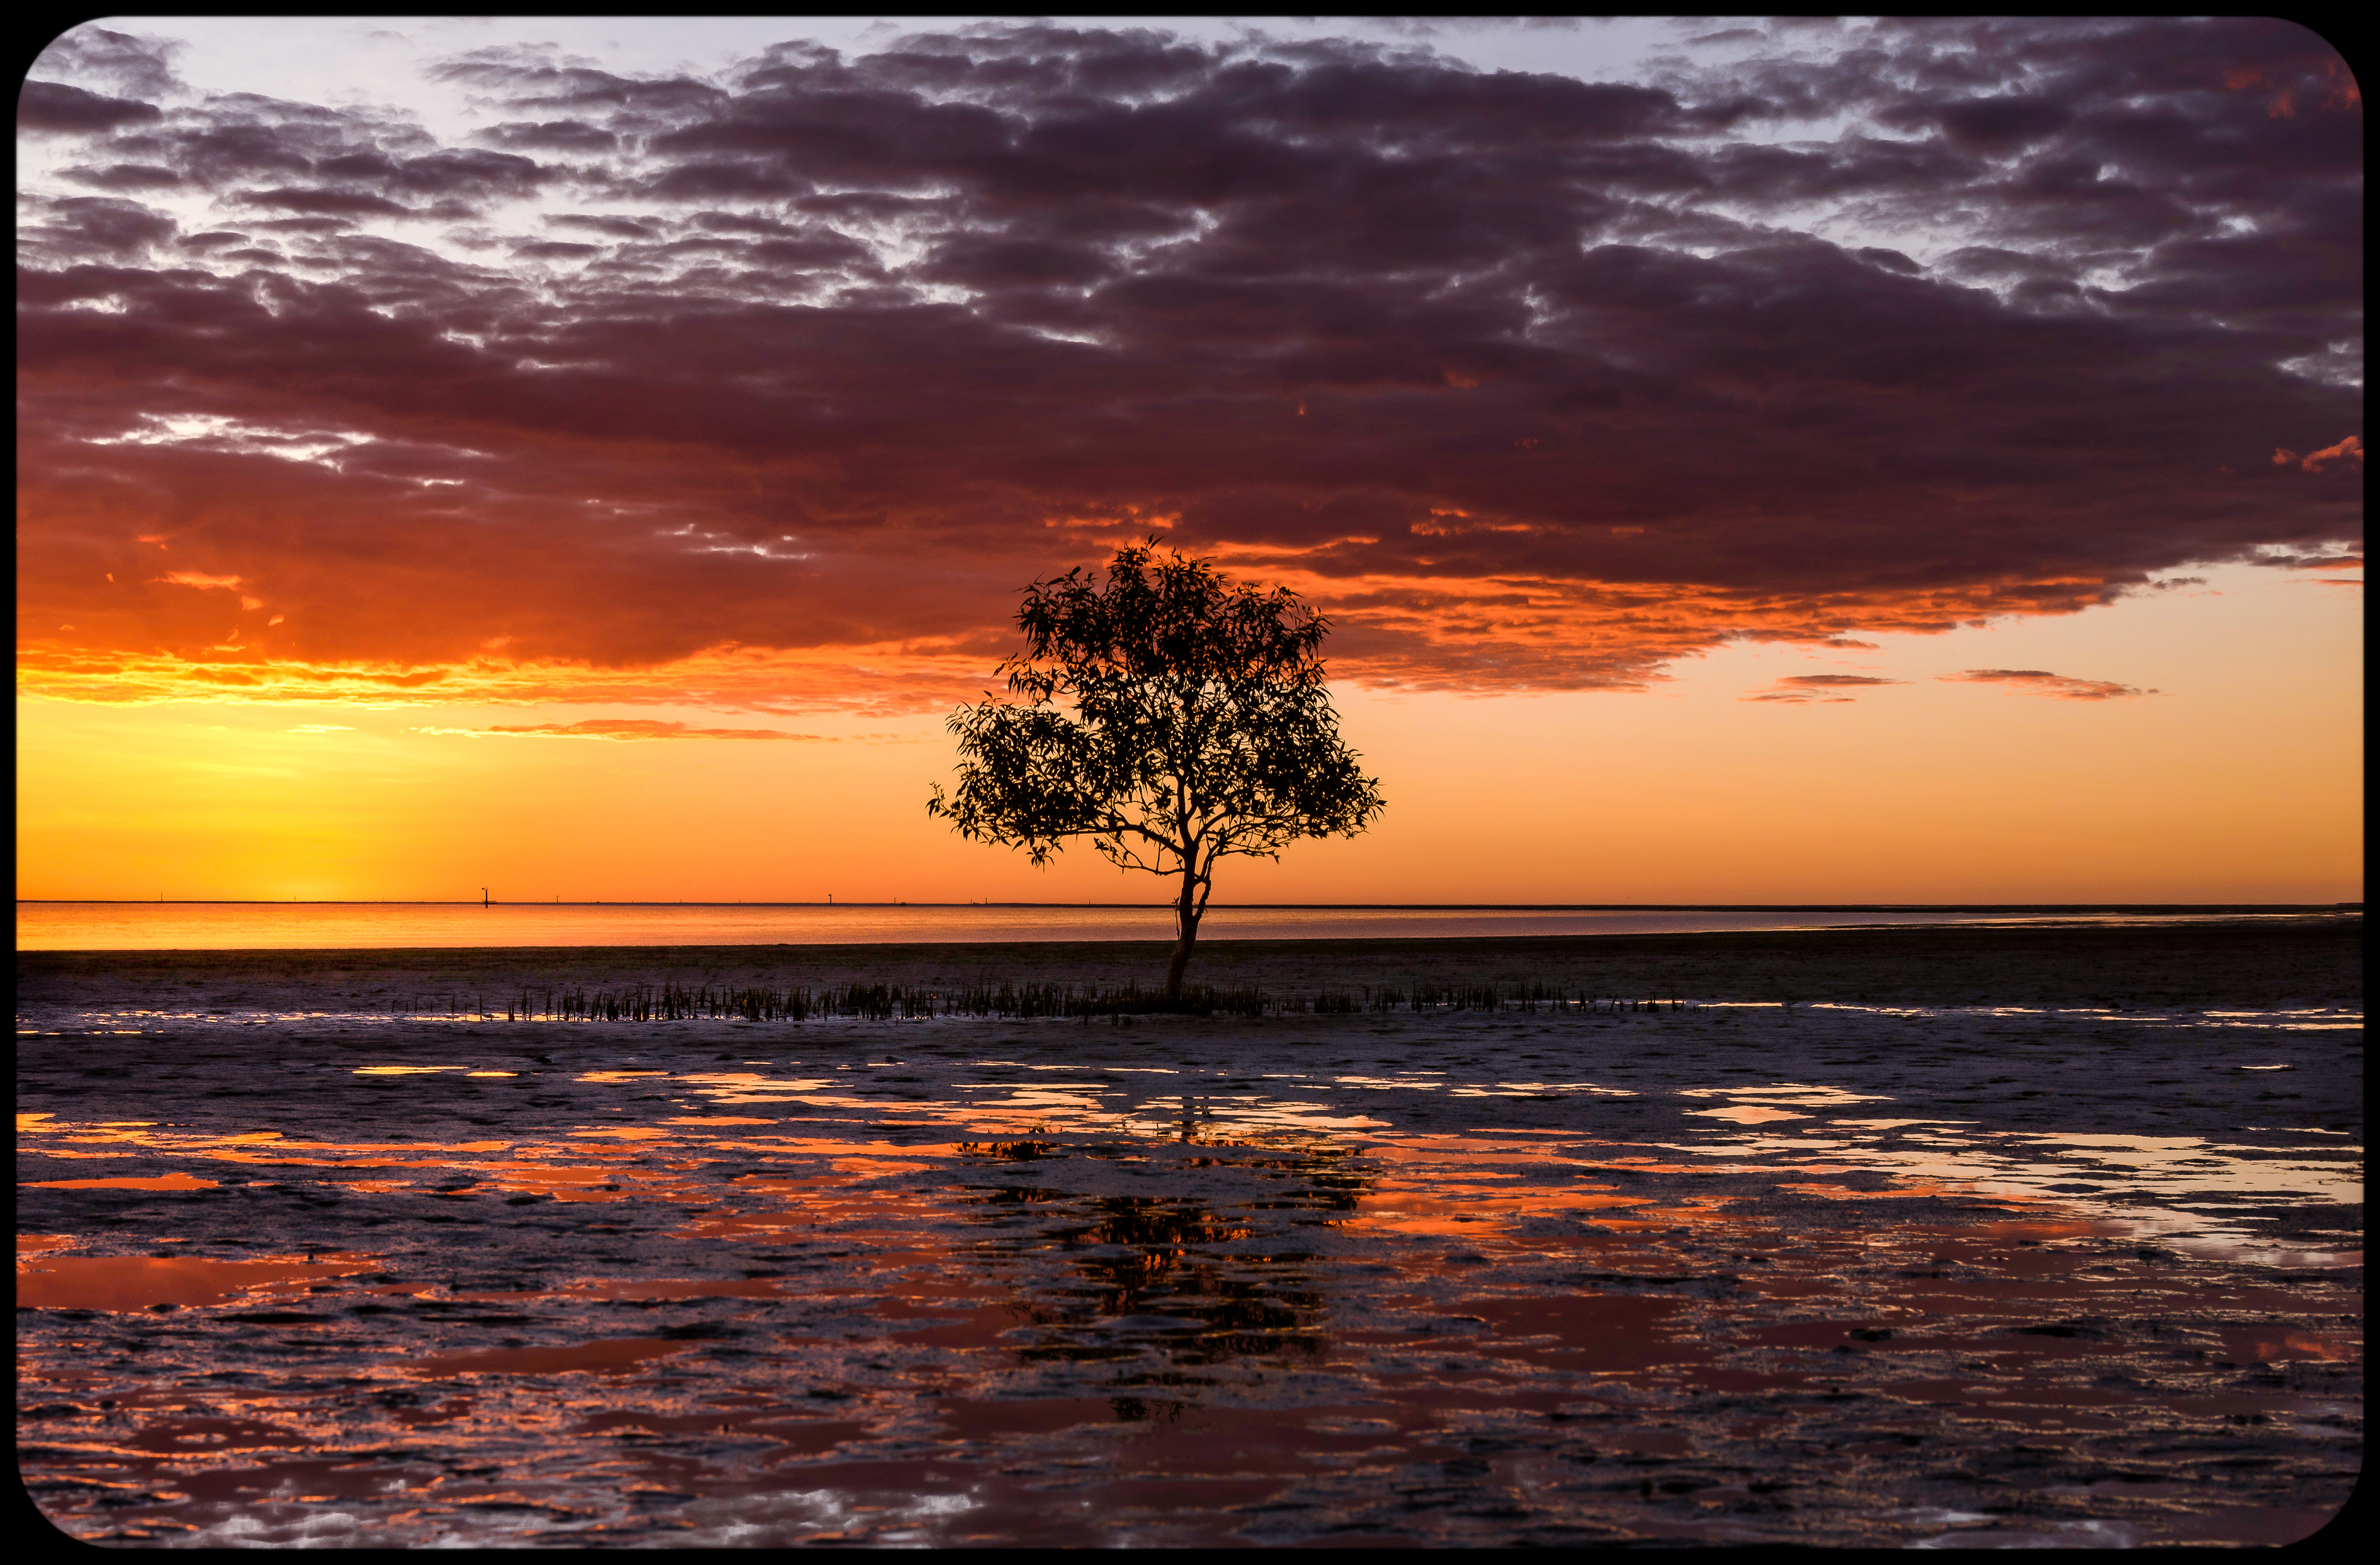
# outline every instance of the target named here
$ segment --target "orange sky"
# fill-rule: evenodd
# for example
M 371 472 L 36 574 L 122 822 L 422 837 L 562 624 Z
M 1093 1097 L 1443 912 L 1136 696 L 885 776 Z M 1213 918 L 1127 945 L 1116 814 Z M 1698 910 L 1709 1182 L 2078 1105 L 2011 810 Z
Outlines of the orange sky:
M 1625 34 L 1643 56 L 1548 41 L 1493 68 L 1361 25 L 1301 42 L 992 22 L 964 31 L 805 38 L 799 21 L 722 21 L 713 57 L 662 68 L 562 18 L 555 43 L 316 28 L 300 63 L 260 23 L 203 19 L 78 26 L 40 57 L 19 99 L 18 896 L 850 900 L 1158 900 L 1081 851 L 1043 873 L 929 821 L 922 803 L 953 758 L 941 718 L 990 682 L 1021 588 L 1152 533 L 1323 608 L 1343 727 L 1389 801 L 1376 831 L 1227 868 L 1219 902 L 2288 901 L 2361 899 L 2362 96 L 2338 52 L 2293 23 L 2251 19 L 1912 21 Z
M 1484 697 L 1340 689 L 1343 728 L 1390 803 L 1368 836 L 1293 846 L 1280 865 L 1234 860 L 1219 880 L 1219 902 L 2323 902 L 2361 899 L 2361 615 L 2357 588 L 2235 566 L 2205 588 L 2075 615 L 1928 637 L 1884 637 L 1875 652 L 1738 647 L 1684 661 L 1650 691 Z M 947 778 L 953 746 L 932 714 L 780 720 L 686 708 L 176 701 L 136 706 L 28 698 L 19 701 L 18 895 L 35 897 L 474 898 L 482 884 L 513 900 L 1157 900 L 1148 876 L 1124 877 L 1079 849 L 1038 872 L 1018 853 L 963 843 L 923 813 L 928 782 Z M 2157 692 L 2090 700 L 1939 677 L 1969 667 L 2092 667 Z M 1856 699 L 1804 704 L 1749 699 L 1811 674 L 1903 681 L 1849 688 Z M 538 725 L 630 734 L 672 724 L 687 736 L 654 738 L 492 734 Z

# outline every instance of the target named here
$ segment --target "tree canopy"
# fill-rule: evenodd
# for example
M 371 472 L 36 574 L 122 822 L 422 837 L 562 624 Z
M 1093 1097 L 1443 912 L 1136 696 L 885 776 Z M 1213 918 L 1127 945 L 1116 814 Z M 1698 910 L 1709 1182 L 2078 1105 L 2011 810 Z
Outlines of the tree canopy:
M 1341 742 L 1318 651 L 1330 625 L 1292 589 L 1232 583 L 1208 561 L 1159 549 L 1155 540 L 1118 550 L 1103 581 L 1081 567 L 1027 587 L 1017 617 L 1026 649 L 998 666 L 1013 699 L 986 698 L 950 718 L 961 756 L 954 793 L 935 787 L 927 809 L 970 840 L 1024 847 L 1038 867 L 1070 841 L 1083 838 L 1117 865 L 1176 879 L 1177 940 L 1165 983 L 1176 999 L 1220 858 L 1235 855 L 1275 858 L 1293 840 L 1360 833 L 1384 807 L 1374 779 L 1361 775 L 1357 756 Z

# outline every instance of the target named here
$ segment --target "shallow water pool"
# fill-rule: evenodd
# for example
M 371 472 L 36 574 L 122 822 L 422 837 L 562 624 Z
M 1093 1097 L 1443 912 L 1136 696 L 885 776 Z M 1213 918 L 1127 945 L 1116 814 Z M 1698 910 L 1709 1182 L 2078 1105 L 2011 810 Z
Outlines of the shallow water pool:
M 2308 1535 L 2338 1508 L 2361 1464 L 2360 1134 L 2335 1127 L 2361 1090 L 2336 1037 L 2183 1016 L 2101 1041 L 2095 1018 L 2000 1012 L 1964 1017 L 1840 1011 L 1247 1022 L 522 1025 L 275 1016 L 237 1030 L 142 1016 L 57 1015 L 32 1028 L 20 1077 L 20 1463 L 43 1510 L 79 1538 L 135 1543 L 1192 1544 L 1621 1542 L 1998 1543 L 2277 1542 Z

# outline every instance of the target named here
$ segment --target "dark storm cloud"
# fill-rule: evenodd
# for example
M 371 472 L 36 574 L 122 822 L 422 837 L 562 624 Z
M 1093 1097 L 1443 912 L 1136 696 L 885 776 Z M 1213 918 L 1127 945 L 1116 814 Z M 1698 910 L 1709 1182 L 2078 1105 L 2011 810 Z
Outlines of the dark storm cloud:
M 1473 688 L 1641 685 L 1666 661 L 1735 637 L 1820 642 L 2102 604 L 2190 560 L 2327 556 L 2360 535 L 2361 103 L 2334 51 L 2285 22 L 1900 23 L 1762 33 L 1743 64 L 1629 84 L 1471 70 L 1429 53 L 1333 42 L 1208 48 L 1150 30 L 985 25 L 849 59 L 810 43 L 778 44 L 719 79 L 625 77 L 534 50 L 481 51 L 439 67 L 501 118 L 473 147 L 449 147 L 389 114 L 237 95 L 108 97 L 165 56 L 136 40 L 44 63 L 43 113 L 80 137 L 73 179 L 107 194 L 39 200 L 23 232 L 24 635 L 84 649 L 451 663 L 487 650 L 618 669 L 734 647 L 1000 646 L 1015 586 L 1152 530 L 1309 588 L 1338 617 L 1341 666 L 1381 682 Z M 220 592 L 104 584 L 155 535 L 191 570 L 238 578 L 283 624 L 224 642 Z M 1801 119 L 1829 127 L 1806 141 L 1743 139 Z M 166 189 L 212 192 L 214 216 L 166 203 Z M 1858 239 L 1818 237 L 1817 214 L 1851 223 Z

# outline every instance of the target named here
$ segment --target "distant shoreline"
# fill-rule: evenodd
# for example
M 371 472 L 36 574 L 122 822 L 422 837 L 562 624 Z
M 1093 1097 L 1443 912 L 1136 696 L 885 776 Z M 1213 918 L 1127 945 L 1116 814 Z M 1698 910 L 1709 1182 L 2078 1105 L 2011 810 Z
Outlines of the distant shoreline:
M 1057 952 L 1169 947 L 1173 934 L 1168 908 L 1132 904 L 94 904 L 20 902 L 16 943 L 20 963 L 36 952 L 139 953 L 226 952 L 786 952 L 839 948 L 856 953 L 936 946 L 956 951 Z M 1985 931 L 2361 928 L 2360 904 L 2037 904 L 1626 907 L 1306 905 L 1210 907 L 1198 948 L 1425 949 L 1447 951 L 1474 942 L 1591 941 L 1721 935 L 1936 930 L 1971 936 Z
M 1951 903 L 1754 904 L 1210 904 L 1208 912 L 1249 911 L 1354 912 L 1359 911 L 1568 913 L 1585 912 L 1845 913 L 1849 912 L 2058 914 L 2096 913 L 2242 915 L 2362 911 L 2362 902 L 2300 904 Z M 941 908 L 1172 910 L 1172 902 L 879 902 L 630 900 L 564 901 L 439 899 L 185 899 L 17 898 L 18 906 L 161 906 L 374 907 L 378 906 L 805 908 Z
M 1281 937 L 1202 940 L 1191 974 L 1193 983 L 1311 993 L 1428 982 L 1549 984 L 1578 992 L 1731 1000 L 1939 1004 L 2274 1005 L 2360 1003 L 2362 991 L 2362 916 L 2107 924 L 1876 925 L 1811 928 L 1524 935 Z M 25 951 L 17 959 L 20 1016 L 29 1006 L 183 1011 L 195 1004 L 281 1013 L 383 1008 L 393 993 L 488 997 L 547 986 L 894 984 L 947 990 L 1008 982 L 1146 987 L 1161 976 L 1164 940 L 957 942 Z

